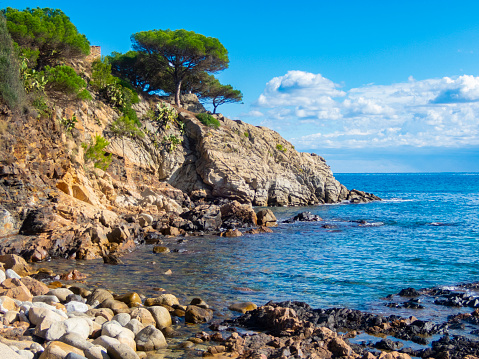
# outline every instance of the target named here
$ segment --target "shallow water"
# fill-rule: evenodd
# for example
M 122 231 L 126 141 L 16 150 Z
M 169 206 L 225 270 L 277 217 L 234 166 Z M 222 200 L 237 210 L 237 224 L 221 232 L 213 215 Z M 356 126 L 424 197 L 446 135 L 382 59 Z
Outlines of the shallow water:
M 164 242 L 174 252 L 163 254 L 152 254 L 152 246 L 143 246 L 122 258 L 126 265 L 117 266 L 105 265 L 99 261 L 58 261 L 48 264 L 60 272 L 74 267 L 90 275 L 88 282 L 108 287 L 119 293 L 135 290 L 147 295 L 154 295 L 160 287 L 178 296 L 183 304 L 197 296 L 201 297 L 219 310 L 217 315 L 232 315 L 225 309 L 230 301 L 252 301 L 260 305 L 268 301 L 293 300 L 305 301 L 314 307 L 342 306 L 387 314 L 410 315 L 411 310 L 400 311 L 385 307 L 383 297 L 407 287 L 422 288 L 436 286 L 451 286 L 463 282 L 479 281 L 478 255 L 479 251 L 479 174 L 340 174 L 335 177 L 348 187 L 368 191 L 382 197 L 385 201 L 358 205 L 344 204 L 316 206 L 304 208 L 274 208 L 275 214 L 281 220 L 306 210 L 323 217 L 323 222 L 280 224 L 272 234 L 249 235 L 238 238 L 226 238 L 211 236 L 188 238 L 185 243 L 178 243 L 175 238 Z M 449 313 L 440 307 L 411 311 L 415 316 L 422 319 L 440 319 Z M 172 275 L 163 274 L 171 268 Z

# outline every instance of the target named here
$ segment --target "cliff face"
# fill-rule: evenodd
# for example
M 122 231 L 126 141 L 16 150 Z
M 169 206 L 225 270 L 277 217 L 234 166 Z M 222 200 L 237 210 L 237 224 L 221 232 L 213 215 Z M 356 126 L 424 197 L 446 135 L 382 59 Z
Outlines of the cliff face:
M 166 124 L 146 118 L 160 100 L 156 97 L 139 102 L 134 108 L 142 122 L 145 136 L 141 138 L 113 137 L 109 125 L 120 116 L 117 111 L 98 99 L 88 102 L 57 101 L 48 114 L 39 117 L 35 115 L 14 115 L 4 108 L 0 116 L 0 252 L 20 253 L 31 259 L 40 260 L 52 255 L 82 258 L 94 258 L 110 252 L 127 250 L 148 232 L 145 228 L 157 229 L 169 234 L 196 228 L 192 223 L 190 215 L 178 216 L 200 205 L 223 204 L 232 200 L 251 206 L 302 205 L 343 201 L 364 202 L 379 198 L 357 191 L 349 191 L 336 180 L 322 157 L 313 154 L 299 153 L 276 132 L 218 116 L 221 126 L 217 129 L 205 126 L 190 112 L 180 109 L 178 121 Z M 112 154 L 113 161 L 107 171 L 96 168 L 85 157 L 85 146 L 96 135 L 102 135 L 111 142 L 106 151 Z M 221 223 L 219 208 L 203 208 L 199 211 L 214 217 L 211 223 Z M 64 120 L 74 118 L 78 119 L 71 131 L 65 129 Z M 193 100 L 189 108 L 198 109 L 200 105 Z M 139 218 L 140 214 L 146 216 L 142 222 Z

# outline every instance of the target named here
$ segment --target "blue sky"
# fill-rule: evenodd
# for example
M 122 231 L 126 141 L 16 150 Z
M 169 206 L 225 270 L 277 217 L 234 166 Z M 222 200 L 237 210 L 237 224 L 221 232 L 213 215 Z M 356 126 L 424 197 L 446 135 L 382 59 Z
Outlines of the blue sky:
M 124 52 L 130 50 L 130 34 L 140 31 L 155 29 L 185 29 L 218 38 L 229 51 L 230 67 L 218 76 L 223 83 L 232 85 L 244 93 L 244 104 L 224 105 L 218 109 L 228 117 L 272 128 L 294 144 L 297 149 L 322 154 L 335 172 L 372 172 L 479 171 L 479 1 L 346 1 L 253 1 L 231 2 L 203 1 L 164 2 L 98 1 L 0 1 L 1 8 L 49 7 L 62 9 L 93 45 L 101 45 L 104 56 L 113 51 Z

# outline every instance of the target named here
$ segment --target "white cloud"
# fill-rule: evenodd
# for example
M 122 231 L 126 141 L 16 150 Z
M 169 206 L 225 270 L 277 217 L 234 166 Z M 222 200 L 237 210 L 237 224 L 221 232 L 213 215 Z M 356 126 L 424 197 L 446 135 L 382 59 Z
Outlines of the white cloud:
M 255 103 L 255 112 L 263 108 L 264 117 L 261 123 L 267 123 L 274 129 L 284 131 L 295 144 L 305 148 L 349 148 L 411 146 L 455 147 L 479 145 L 479 77 L 466 75 L 453 78 L 429 79 L 419 81 L 410 76 L 406 82 L 387 85 L 378 85 L 370 84 L 345 91 L 339 89 L 339 85 L 321 75 L 298 71 L 289 71 L 286 75 L 274 78 L 267 83 L 264 91 Z

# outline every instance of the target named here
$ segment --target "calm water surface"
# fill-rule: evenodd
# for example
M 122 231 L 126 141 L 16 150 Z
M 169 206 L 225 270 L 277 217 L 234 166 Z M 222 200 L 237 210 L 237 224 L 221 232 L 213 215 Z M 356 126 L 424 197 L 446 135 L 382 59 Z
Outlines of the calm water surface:
M 152 254 L 152 246 L 145 246 L 122 258 L 126 265 L 116 266 L 103 265 L 100 261 L 75 262 L 71 261 L 54 262 L 49 265 L 60 271 L 75 267 L 91 275 L 88 281 L 111 288 L 120 293 L 135 290 L 151 296 L 159 286 L 178 296 L 183 303 L 197 295 L 223 310 L 230 301 L 249 300 L 261 305 L 270 300 L 299 300 L 307 302 L 314 307 L 344 306 L 361 310 L 388 311 L 381 298 L 406 287 L 450 286 L 463 282 L 479 281 L 479 174 L 453 173 L 449 174 L 339 174 L 335 177 L 350 189 L 354 188 L 374 193 L 385 200 L 381 202 L 353 205 L 349 204 L 327 205 L 302 208 L 274 208 L 277 219 L 285 219 L 306 210 L 322 216 L 324 222 L 281 224 L 272 234 L 250 235 L 238 238 L 203 237 L 190 239 L 180 244 L 174 239 L 164 242 L 171 249 L 181 251 L 164 254 Z M 163 274 L 171 268 L 172 275 Z

